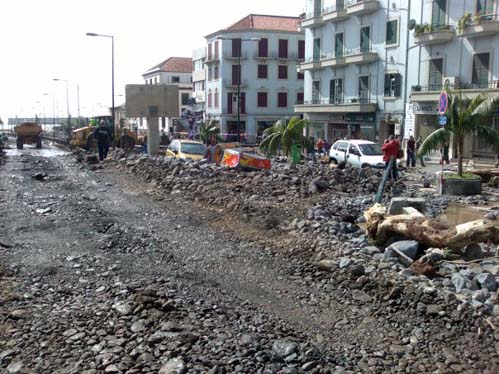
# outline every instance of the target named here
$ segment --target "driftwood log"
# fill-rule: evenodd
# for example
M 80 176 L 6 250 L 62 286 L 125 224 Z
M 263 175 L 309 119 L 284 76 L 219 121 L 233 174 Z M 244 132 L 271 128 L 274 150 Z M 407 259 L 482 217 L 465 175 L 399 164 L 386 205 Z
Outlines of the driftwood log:
M 491 242 L 495 244 L 499 244 L 499 227 L 495 225 L 493 221 L 487 220 L 477 220 L 454 226 L 447 225 L 430 218 L 425 217 L 418 212 L 406 214 L 389 216 L 385 207 L 379 204 L 374 205 L 364 213 L 367 222 L 366 233 L 369 239 L 380 245 L 385 243 L 391 236 L 398 235 L 410 239 L 418 241 L 422 246 L 437 248 L 450 248 L 454 250 L 459 250 L 470 244 L 474 244 L 484 242 Z

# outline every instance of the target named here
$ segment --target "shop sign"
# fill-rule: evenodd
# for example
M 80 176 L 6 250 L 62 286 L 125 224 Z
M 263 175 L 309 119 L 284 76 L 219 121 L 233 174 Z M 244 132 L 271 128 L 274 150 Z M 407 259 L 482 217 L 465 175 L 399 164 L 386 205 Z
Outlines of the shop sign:
M 411 103 L 406 105 L 406 113 L 404 125 L 404 138 L 408 140 L 410 136 L 414 136 L 415 120 L 414 111 L 416 104 Z
M 413 110 L 414 114 L 434 114 L 434 115 L 438 114 L 438 109 L 436 104 L 428 103 L 412 103 L 413 107 Z
M 363 114 L 347 113 L 346 116 L 346 120 L 349 122 L 375 122 L 375 114 Z

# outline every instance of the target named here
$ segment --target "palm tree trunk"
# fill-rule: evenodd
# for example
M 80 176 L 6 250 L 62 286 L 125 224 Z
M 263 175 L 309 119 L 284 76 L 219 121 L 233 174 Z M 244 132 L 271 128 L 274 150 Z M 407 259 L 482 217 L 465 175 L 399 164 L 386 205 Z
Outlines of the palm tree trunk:
M 461 136 L 460 135 L 457 139 L 457 143 L 458 161 L 458 175 L 461 176 L 463 175 L 463 154 L 464 142 L 464 138 Z

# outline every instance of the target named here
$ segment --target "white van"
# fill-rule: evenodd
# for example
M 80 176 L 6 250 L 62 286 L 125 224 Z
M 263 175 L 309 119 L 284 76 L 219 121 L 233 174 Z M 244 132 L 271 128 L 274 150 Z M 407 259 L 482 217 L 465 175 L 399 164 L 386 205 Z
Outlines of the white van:
M 339 140 L 332 145 L 329 154 L 330 162 L 337 164 L 343 162 L 359 168 L 369 167 L 370 168 L 376 168 L 380 169 L 385 168 L 385 162 L 384 164 L 381 148 L 378 144 L 370 141 L 360 140 Z

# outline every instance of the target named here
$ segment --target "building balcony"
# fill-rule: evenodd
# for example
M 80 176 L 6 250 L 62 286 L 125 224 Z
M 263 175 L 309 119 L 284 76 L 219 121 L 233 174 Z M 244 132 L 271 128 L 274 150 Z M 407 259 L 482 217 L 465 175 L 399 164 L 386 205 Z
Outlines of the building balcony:
M 276 52 L 274 53 L 270 53 L 266 55 L 268 56 L 261 56 L 257 53 L 254 54 L 254 59 L 264 61 L 272 60 L 291 61 L 302 61 L 305 59 L 301 57 L 300 57 L 298 53 L 290 53 L 285 57 L 281 56 Z
M 206 69 L 200 69 L 202 70 L 193 71 L 192 76 L 193 82 L 205 81 L 206 79 Z
M 422 25 L 417 25 L 414 34 L 414 45 L 426 45 L 441 44 L 446 43 L 452 40 L 456 34 L 455 30 L 448 25 L 435 26 L 427 24 Z
M 366 14 L 375 12 L 380 8 L 380 4 L 378 0 L 348 0 L 347 5 L 346 12 L 348 16 L 358 16 Z
M 223 55 L 223 58 L 227 60 L 229 60 L 236 61 L 240 59 L 243 60 L 248 58 L 248 54 L 246 52 L 242 52 L 241 55 L 242 56 L 233 56 L 232 53 L 227 53 Z
M 424 102 L 437 102 L 442 91 L 447 87 L 448 87 L 455 91 L 461 91 L 464 96 L 471 100 L 477 97 L 479 94 L 484 93 L 494 97 L 499 97 L 499 80 L 494 80 L 489 82 L 486 81 L 482 82 L 465 83 L 463 82 L 452 85 L 444 86 L 443 84 L 424 86 L 412 86 L 411 91 L 411 101 Z
M 490 36 L 499 34 L 499 19 L 498 14 L 490 14 L 488 15 L 474 16 L 472 20 L 470 16 L 465 16 L 458 21 L 458 26 L 457 35 L 460 37 L 476 38 Z
M 204 62 L 205 65 L 209 65 L 211 64 L 220 62 L 220 60 L 219 56 L 211 55 L 213 56 L 207 56 Z
M 303 28 L 316 28 L 321 26 L 325 24 L 324 23 L 321 13 L 317 12 L 318 13 L 309 13 L 307 14 L 305 19 L 302 21 L 301 26 Z
M 299 65 L 299 71 L 310 70 L 314 70 L 323 69 L 329 67 L 333 68 L 345 66 L 350 64 L 361 65 L 375 62 L 380 58 L 376 50 L 360 48 L 359 49 L 349 50 L 343 52 L 335 53 L 323 54 L 320 58 L 316 57 L 311 60 L 307 60 Z
M 243 79 L 239 85 L 231 80 L 223 80 L 223 87 L 225 87 L 227 89 L 233 90 L 237 90 L 238 86 L 242 89 L 242 88 L 246 88 L 248 85 L 248 81 Z
M 324 23 L 329 22 L 338 22 L 347 19 L 348 17 L 347 11 L 344 4 L 338 4 L 333 6 L 325 8 L 324 7 L 322 19 Z
M 371 99 L 368 97 L 350 97 L 337 100 L 330 100 L 329 98 L 306 101 L 303 104 L 295 105 L 295 113 L 348 113 L 375 113 L 377 109 L 376 101 Z

